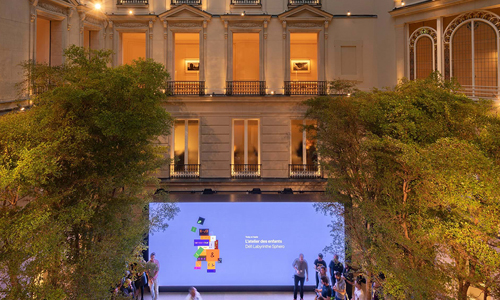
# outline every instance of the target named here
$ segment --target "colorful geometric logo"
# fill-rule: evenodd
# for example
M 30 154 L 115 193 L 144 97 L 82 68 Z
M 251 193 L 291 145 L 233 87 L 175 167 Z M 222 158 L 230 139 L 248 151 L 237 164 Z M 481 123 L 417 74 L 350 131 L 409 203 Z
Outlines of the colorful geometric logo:
M 195 265 L 194 269 L 201 269 L 204 261 L 207 265 L 207 273 L 216 273 L 216 263 L 222 263 L 222 259 L 219 252 L 218 241 L 215 235 L 209 235 L 209 228 L 198 228 L 199 238 L 194 239 L 194 245 L 197 249 L 194 255 L 196 259 Z M 197 224 L 199 225 L 203 225 L 205 221 L 205 218 L 199 217 Z M 196 232 L 196 227 L 192 227 L 191 230 L 192 232 Z

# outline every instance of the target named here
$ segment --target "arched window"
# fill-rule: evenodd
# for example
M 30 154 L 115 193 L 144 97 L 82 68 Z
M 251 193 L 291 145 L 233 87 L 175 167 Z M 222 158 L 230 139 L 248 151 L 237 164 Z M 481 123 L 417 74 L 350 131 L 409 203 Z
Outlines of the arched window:
M 445 32 L 445 46 L 446 78 L 455 77 L 462 87 L 463 91 L 469 96 L 476 97 L 492 98 L 497 96 L 499 87 L 498 82 L 498 28 L 491 21 L 500 21 L 499 17 L 489 12 L 477 12 L 464 15 L 456 19 L 450 24 Z
M 413 32 L 410 38 L 410 80 L 427 78 L 432 72 L 436 70 L 437 47 L 437 35 L 436 30 L 430 27 L 421 27 Z
M 415 50 L 415 59 L 416 75 L 416 79 L 423 79 L 427 77 L 434 71 L 433 62 L 434 59 L 433 54 L 433 41 L 427 36 L 423 36 L 417 40 Z

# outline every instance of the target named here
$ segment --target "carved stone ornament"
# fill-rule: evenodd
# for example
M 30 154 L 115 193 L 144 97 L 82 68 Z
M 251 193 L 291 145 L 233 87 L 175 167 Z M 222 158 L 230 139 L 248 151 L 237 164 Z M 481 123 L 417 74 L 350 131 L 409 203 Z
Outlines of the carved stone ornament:
M 183 28 L 188 28 L 199 27 L 203 26 L 199 23 L 194 23 L 183 22 L 179 23 L 170 23 L 170 26 L 172 27 Z
M 145 23 L 135 23 L 129 22 L 131 23 L 125 22 L 127 23 L 117 23 L 113 24 L 117 27 L 135 28 L 147 27 L 149 26 Z
M 448 26 L 445 31 L 444 36 L 444 44 L 450 44 L 451 36 L 457 27 L 458 27 L 463 23 L 469 20 L 474 19 L 482 19 L 488 21 L 494 25 L 500 33 L 500 17 L 497 15 L 488 11 L 475 11 L 473 12 L 469 12 L 461 15 L 454 19 Z
M 101 20 L 92 16 L 88 15 L 87 16 L 85 19 L 85 21 L 91 24 L 101 27 L 103 26 L 103 20 Z
M 236 24 L 231 24 L 232 27 L 245 28 L 251 28 L 260 27 L 263 25 L 256 23 L 234 23 Z
M 291 23 L 287 26 L 291 27 L 308 28 L 318 27 L 322 27 L 321 24 L 313 23 Z
M 39 2 L 37 6 L 46 10 L 64 15 L 66 15 L 67 11 L 66 8 L 61 7 L 50 3 L 44 2 Z
M 422 35 L 426 35 L 430 36 L 433 40 L 435 45 L 437 45 L 437 31 L 434 29 L 430 27 L 421 27 L 413 32 L 411 36 L 410 35 L 409 44 L 410 48 L 414 48 L 416 40 Z

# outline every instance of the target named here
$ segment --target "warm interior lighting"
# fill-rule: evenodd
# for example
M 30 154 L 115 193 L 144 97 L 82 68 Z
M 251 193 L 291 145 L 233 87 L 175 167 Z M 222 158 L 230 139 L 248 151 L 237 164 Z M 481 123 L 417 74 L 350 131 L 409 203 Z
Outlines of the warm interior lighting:
M 245 16 L 245 11 L 241 13 L 241 16 Z
M 347 16 L 351 16 L 351 12 L 349 10 L 347 13 Z
M 270 91 L 272 92 L 269 94 L 274 95 L 274 91 Z
M 95 5 L 95 9 L 100 10 L 101 8 L 101 4 L 100 3 L 96 3 Z
M 133 13 L 133 11 L 131 10 L 129 10 L 129 14 L 132 15 Z
M 401 3 L 401 6 L 405 6 L 405 2 L 403 0 Z

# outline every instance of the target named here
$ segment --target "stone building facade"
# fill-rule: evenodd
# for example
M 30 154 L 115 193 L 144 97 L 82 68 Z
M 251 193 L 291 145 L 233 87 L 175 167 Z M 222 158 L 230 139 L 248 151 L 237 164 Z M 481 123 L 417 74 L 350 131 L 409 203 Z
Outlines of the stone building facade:
M 314 152 L 316 142 L 300 131 L 300 125 L 309 123 L 304 118 L 305 107 L 300 102 L 313 96 L 328 94 L 327 82 L 336 79 L 353 80 L 361 90 L 394 86 L 403 76 L 412 79 L 427 77 L 434 70 L 440 71 L 447 79 L 454 77 L 463 85 L 464 92 L 473 97 L 497 98 L 499 86 L 499 62 L 500 0 L 194 0 L 5 0 L 0 3 L 0 110 L 5 112 L 29 104 L 30 95 L 19 95 L 13 85 L 21 80 L 20 62 L 29 59 L 54 65 L 63 63 L 63 49 L 73 44 L 90 48 L 113 50 L 112 66 L 119 66 L 139 57 L 151 58 L 165 65 L 171 74 L 168 90 L 172 95 L 164 106 L 177 120 L 171 136 L 162 138 L 162 143 L 170 147 L 170 157 L 176 157 L 176 163 L 159 171 L 158 176 L 173 191 L 200 191 L 206 189 L 221 191 L 247 191 L 257 188 L 263 191 L 323 191 L 325 182 Z

